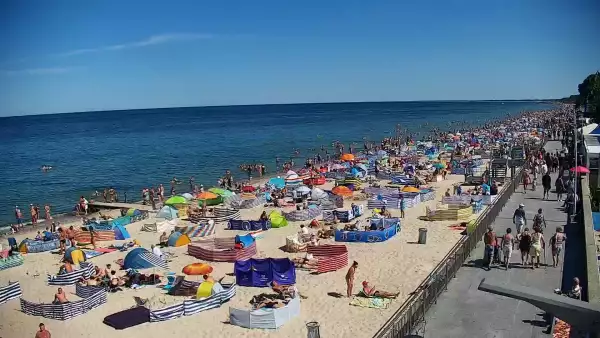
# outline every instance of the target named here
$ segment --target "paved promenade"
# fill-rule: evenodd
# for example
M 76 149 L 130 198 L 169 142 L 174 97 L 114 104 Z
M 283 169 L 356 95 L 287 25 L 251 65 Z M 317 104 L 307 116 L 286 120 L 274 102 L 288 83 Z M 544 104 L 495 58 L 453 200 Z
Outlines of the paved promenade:
M 550 337 L 547 326 L 542 315 L 543 311 L 525 302 L 491 294 L 476 289 L 483 278 L 490 280 L 531 287 L 550 292 L 562 286 L 562 265 L 553 269 L 550 249 L 546 247 L 546 258 L 548 266 L 542 266 L 534 270 L 522 267 L 519 249 L 513 251 L 510 270 L 505 271 L 504 267 L 496 267 L 488 271 L 481 268 L 483 253 L 483 244 L 481 240 L 465 264 L 458 272 L 456 278 L 451 281 L 446 292 L 442 293 L 438 301 L 426 314 L 424 324 L 420 325 L 415 333 L 425 338 L 430 338 L 499 337 Z M 520 203 L 525 204 L 528 226 L 531 230 L 533 217 L 539 208 L 543 209 L 548 228 L 544 232 L 547 243 L 557 226 L 566 226 L 567 216 L 558 208 L 562 205 L 556 201 L 555 195 L 551 193 L 551 201 L 542 201 L 543 190 L 540 184 L 535 192 L 529 191 L 523 195 L 521 186 L 512 196 L 495 221 L 494 229 L 498 236 L 503 235 L 509 226 L 516 235 L 515 227 L 512 222 L 512 215 Z M 546 149 L 553 152 L 560 146 L 560 142 L 552 141 L 546 145 Z M 552 180 L 556 179 L 555 173 Z

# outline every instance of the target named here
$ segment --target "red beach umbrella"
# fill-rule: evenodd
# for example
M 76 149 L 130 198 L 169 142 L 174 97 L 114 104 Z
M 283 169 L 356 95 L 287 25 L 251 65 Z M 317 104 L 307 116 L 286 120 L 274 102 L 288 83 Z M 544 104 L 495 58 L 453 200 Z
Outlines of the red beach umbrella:
M 590 170 L 587 168 L 583 166 L 578 166 L 570 169 L 571 172 L 580 173 L 590 173 Z

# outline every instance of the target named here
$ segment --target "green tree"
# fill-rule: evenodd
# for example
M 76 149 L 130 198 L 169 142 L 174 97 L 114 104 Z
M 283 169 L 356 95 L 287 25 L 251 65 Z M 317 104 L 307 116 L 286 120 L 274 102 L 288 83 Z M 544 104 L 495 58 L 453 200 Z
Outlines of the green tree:
M 595 72 L 597 73 L 590 74 L 582 83 L 578 85 L 579 97 L 577 103 L 576 103 L 578 107 L 583 107 L 587 102 L 587 108 L 589 113 L 598 120 L 600 120 L 600 72 Z

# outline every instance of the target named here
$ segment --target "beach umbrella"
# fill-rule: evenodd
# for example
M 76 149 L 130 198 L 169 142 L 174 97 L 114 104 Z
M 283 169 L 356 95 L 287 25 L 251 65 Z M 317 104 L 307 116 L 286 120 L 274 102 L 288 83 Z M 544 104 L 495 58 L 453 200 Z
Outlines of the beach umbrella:
M 183 197 L 181 196 L 172 196 L 163 203 L 166 205 L 172 205 L 183 204 L 187 204 L 187 200 Z
M 287 173 L 286 171 L 286 177 L 290 176 L 291 175 L 296 175 L 297 177 L 297 173 L 291 170 L 290 169 Z
M 255 191 L 256 189 L 255 187 L 251 186 L 244 186 L 243 188 L 242 186 L 242 191 L 245 192 L 250 193 Z
M 332 193 L 339 196 L 352 196 L 353 192 L 348 187 L 344 186 L 337 186 L 332 189 Z
M 306 186 L 301 186 L 297 188 L 296 191 L 302 194 L 307 194 L 311 192 L 311 190 Z
M 437 162 L 439 163 L 434 163 L 433 166 L 434 167 L 438 169 L 442 169 L 446 168 L 446 165 L 442 163 L 441 163 Z
M 317 200 L 321 199 L 328 198 L 328 196 L 326 192 L 319 188 L 313 188 L 311 192 L 311 199 L 313 200 Z
M 203 192 L 196 195 L 197 199 L 202 200 L 210 200 L 219 198 L 219 195 L 216 194 L 208 191 L 209 192 Z
M 353 161 L 355 158 L 353 154 L 351 154 L 347 153 L 349 154 L 344 154 L 339 158 L 343 161 Z
M 190 200 L 194 198 L 193 195 L 192 195 L 189 193 L 184 193 L 180 195 L 186 199 L 186 200 Z
M 590 170 L 587 168 L 583 166 L 578 166 L 570 169 L 571 172 L 580 173 L 590 173 Z
M 213 269 L 213 267 L 208 264 L 202 263 L 193 263 L 185 266 L 182 270 L 183 273 L 187 275 L 204 275 L 212 273 Z
M 409 186 L 405 186 L 402 190 L 403 192 L 414 193 L 419 193 L 420 191 L 421 190 L 415 187 Z

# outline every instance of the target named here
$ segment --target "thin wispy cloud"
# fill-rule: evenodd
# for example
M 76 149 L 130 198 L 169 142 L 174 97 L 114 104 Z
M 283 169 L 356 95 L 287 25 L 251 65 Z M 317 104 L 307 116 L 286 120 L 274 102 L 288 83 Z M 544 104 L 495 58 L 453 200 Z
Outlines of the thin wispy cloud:
M 145 39 L 133 42 L 113 45 L 103 47 L 79 49 L 55 55 L 63 57 L 109 51 L 114 51 L 146 47 L 163 44 L 170 43 L 188 41 L 208 39 L 214 38 L 214 35 L 208 34 L 186 33 L 179 33 L 175 34 L 164 34 L 152 36 Z
M 47 68 L 34 68 L 15 70 L 4 70 L 0 72 L 5 75 L 39 75 L 58 74 L 62 74 L 67 73 L 73 71 L 76 67 L 51 67 Z

